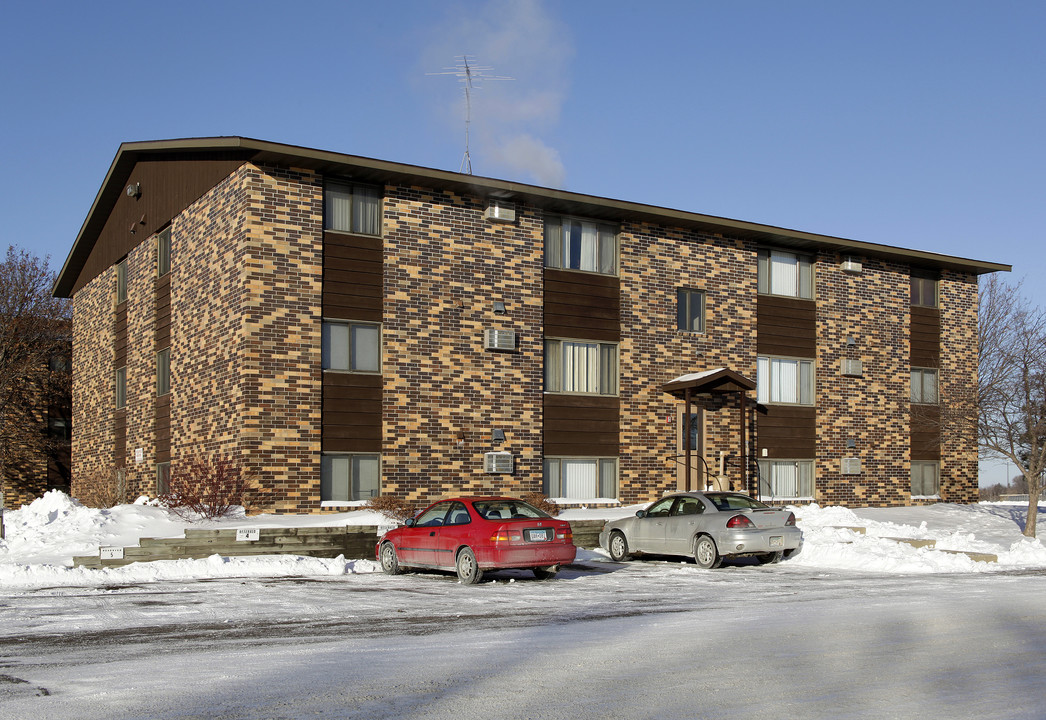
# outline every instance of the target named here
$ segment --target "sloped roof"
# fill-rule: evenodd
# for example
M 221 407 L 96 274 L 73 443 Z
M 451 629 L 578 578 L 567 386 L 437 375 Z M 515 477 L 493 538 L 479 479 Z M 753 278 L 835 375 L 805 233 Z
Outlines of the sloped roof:
M 680 376 L 662 386 L 662 390 L 682 399 L 687 389 L 694 393 L 711 393 L 751 391 L 756 389 L 755 382 L 734 371 L 722 367 L 704 371 Z

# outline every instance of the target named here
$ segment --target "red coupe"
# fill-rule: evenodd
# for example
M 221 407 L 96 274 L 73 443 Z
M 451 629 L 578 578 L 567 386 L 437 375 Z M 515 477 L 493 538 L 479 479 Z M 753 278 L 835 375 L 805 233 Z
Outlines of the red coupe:
M 576 553 L 570 523 L 552 517 L 532 505 L 512 497 L 462 497 L 444 500 L 433 504 L 403 526 L 390 531 L 377 543 L 376 554 L 384 573 L 396 574 L 407 568 L 431 568 L 455 571 L 462 583 L 469 584 L 478 582 L 486 570 L 529 567 L 540 580 L 554 577 L 562 565 L 572 563 Z

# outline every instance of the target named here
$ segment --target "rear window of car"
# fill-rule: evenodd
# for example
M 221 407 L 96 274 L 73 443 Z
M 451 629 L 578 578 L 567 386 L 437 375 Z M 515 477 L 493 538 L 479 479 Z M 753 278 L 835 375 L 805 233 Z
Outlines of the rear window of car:
M 767 508 L 767 505 L 744 495 L 718 495 L 710 494 L 706 496 L 719 511 L 741 510 L 759 508 Z
M 474 509 L 483 517 L 489 520 L 505 520 L 539 518 L 546 518 L 551 517 L 537 508 L 522 501 L 510 500 L 493 500 L 491 501 L 478 501 L 473 503 Z

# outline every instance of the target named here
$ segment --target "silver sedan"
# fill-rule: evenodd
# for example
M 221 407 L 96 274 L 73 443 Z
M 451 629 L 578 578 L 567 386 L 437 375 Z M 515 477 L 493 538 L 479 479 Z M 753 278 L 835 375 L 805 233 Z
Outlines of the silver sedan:
M 797 528 L 794 514 L 787 510 L 768 506 L 743 494 L 722 492 L 688 492 L 665 496 L 634 516 L 607 523 L 600 535 L 600 545 L 616 561 L 626 560 L 633 554 L 675 555 L 693 557 L 698 566 L 705 568 L 717 568 L 725 557 L 753 556 L 761 563 L 772 563 L 794 555 L 801 550 L 803 533 Z

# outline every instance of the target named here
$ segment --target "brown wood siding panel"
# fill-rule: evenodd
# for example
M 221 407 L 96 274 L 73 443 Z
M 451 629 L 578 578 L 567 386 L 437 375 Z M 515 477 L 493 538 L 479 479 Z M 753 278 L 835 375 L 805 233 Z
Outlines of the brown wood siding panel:
M 940 407 L 930 405 L 912 405 L 910 437 L 912 460 L 941 460 L 940 435 Z
M 620 280 L 616 277 L 546 268 L 544 276 L 544 331 L 546 337 L 556 337 L 617 342 L 621 338 Z
M 620 399 L 615 397 L 546 394 L 544 400 L 543 429 L 544 447 L 543 451 L 546 456 L 592 456 L 617 457 L 620 453 Z
M 799 406 L 766 405 L 761 406 L 757 415 L 756 459 L 762 459 L 762 449 L 767 449 L 767 459 L 781 458 L 810 459 L 816 457 L 816 409 L 811 407 Z
M 244 163 L 246 155 L 242 150 L 225 153 L 182 153 L 158 154 L 139 161 L 124 180 L 118 182 L 125 186 L 137 181 L 141 186 L 141 194 L 137 199 L 120 193 L 73 286 L 73 294 L 110 267 L 143 241 L 149 238 L 181 212 Z
M 116 306 L 114 321 L 114 338 L 113 342 L 114 356 L 114 370 L 126 365 L 127 359 L 127 345 L 128 341 L 127 320 L 127 304 L 124 302 Z
M 160 278 L 156 278 L 155 287 L 155 329 L 154 334 L 155 348 L 159 350 L 170 346 L 171 330 L 171 308 L 170 285 L 170 273 Z
M 383 247 L 381 238 L 358 236 L 328 231 L 324 233 L 324 258 L 322 302 L 324 316 L 343 319 L 382 322 L 383 298 Z
M 911 306 L 911 364 L 915 367 L 939 367 L 940 361 L 940 341 L 941 329 L 940 310 L 936 308 L 928 308 L 916 306 Z
M 759 295 L 757 302 L 757 335 L 758 353 L 764 355 L 779 355 L 805 357 L 816 357 L 816 305 L 813 301 L 765 295 Z
M 322 446 L 325 451 L 358 452 L 380 452 L 382 441 L 382 394 L 383 378 L 379 375 L 348 373 L 325 372 L 323 376 L 322 423 L 321 422 Z
M 116 468 L 125 467 L 126 461 L 126 409 L 119 409 L 114 412 L 114 430 L 113 461 Z

